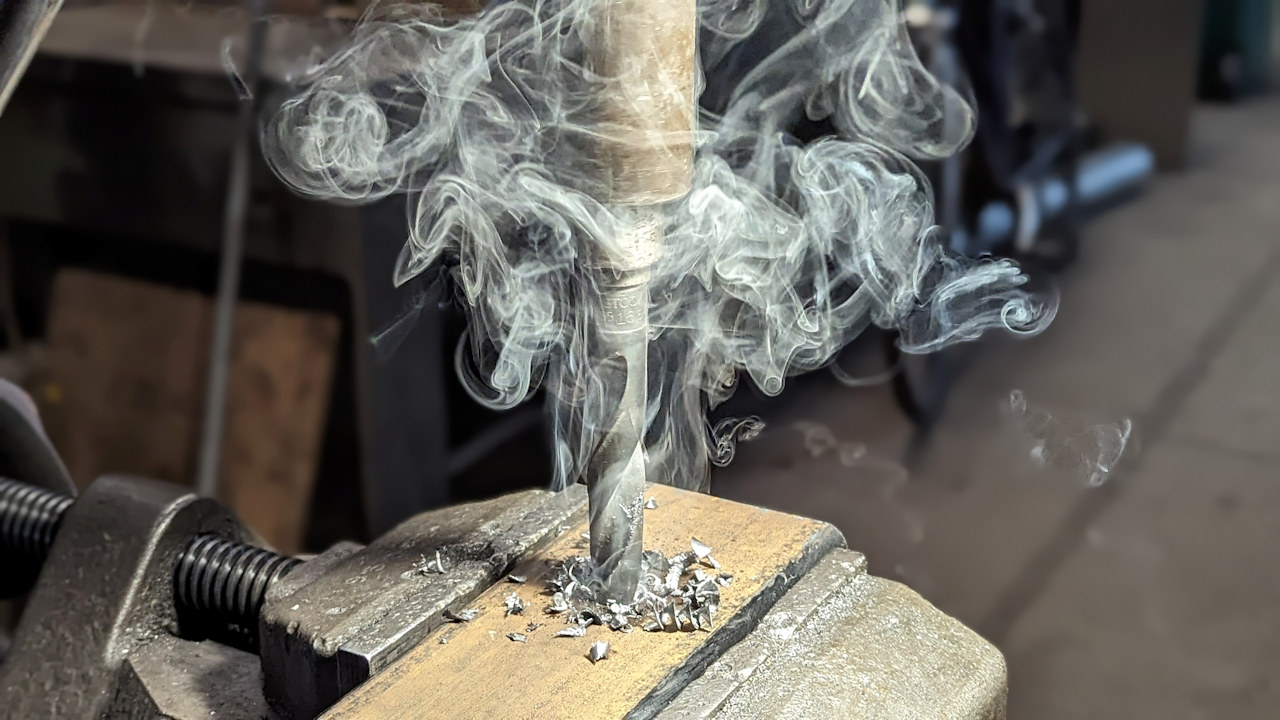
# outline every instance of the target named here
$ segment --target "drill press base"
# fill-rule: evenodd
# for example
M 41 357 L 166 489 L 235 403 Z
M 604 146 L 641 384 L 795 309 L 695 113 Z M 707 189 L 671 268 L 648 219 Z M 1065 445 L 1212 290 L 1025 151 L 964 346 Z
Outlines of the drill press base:
M 999 651 L 901 585 L 867 575 L 862 555 L 843 549 L 843 537 L 828 524 L 663 486 L 652 486 L 659 508 L 646 512 L 646 547 L 670 555 L 688 549 L 690 532 L 714 549 L 713 555 L 735 580 L 721 591 L 721 609 L 711 632 L 617 632 L 601 626 L 588 627 L 586 637 L 556 637 L 565 621 L 543 611 L 551 602 L 544 590 L 553 562 L 585 553 L 585 519 L 575 515 L 559 537 L 519 561 L 513 573 L 527 578 L 525 585 L 499 581 L 466 605 L 479 612 L 471 622 L 441 625 L 397 662 L 350 693 L 324 716 L 335 718 L 420 718 L 443 717 L 573 718 L 853 717 L 1003 719 L 1006 669 Z M 608 658 L 592 664 L 586 653 L 595 640 L 610 643 Z M 505 599 L 514 591 L 528 607 L 521 615 L 507 615 Z M 509 632 L 524 635 L 524 643 L 510 640 Z

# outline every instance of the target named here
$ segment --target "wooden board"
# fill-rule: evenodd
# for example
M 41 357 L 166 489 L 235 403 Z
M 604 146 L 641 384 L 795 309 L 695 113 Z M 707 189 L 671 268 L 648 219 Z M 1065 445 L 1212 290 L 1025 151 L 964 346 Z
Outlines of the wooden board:
M 247 524 L 283 553 L 295 554 L 301 551 L 326 421 L 339 332 L 338 318 L 325 314 L 287 310 L 256 303 L 241 302 L 237 308 L 229 368 L 226 431 L 219 475 L 219 497 Z
M 64 270 L 55 279 L 49 323 L 47 375 L 32 387 L 54 441 L 76 482 L 82 486 L 105 473 L 131 473 L 190 486 L 198 452 L 212 314 L 212 300 L 198 293 L 78 270 Z M 229 372 L 227 424 L 219 486 L 222 499 L 270 544 L 288 553 L 300 550 L 326 415 L 339 329 L 336 317 L 244 302 L 238 304 Z
M 47 378 L 32 388 L 53 441 L 77 484 L 82 487 L 106 472 L 126 472 L 188 485 L 193 463 L 193 446 L 198 436 L 210 326 L 204 298 L 197 294 L 75 270 L 60 271 L 53 284 L 47 335 Z
M 555 637 L 565 620 L 546 614 L 548 561 L 584 554 L 585 521 L 542 551 L 520 562 L 515 572 L 529 576 L 527 584 L 498 583 L 467 606 L 480 612 L 471 623 L 442 626 L 395 664 L 351 693 L 323 718 L 613 718 L 652 715 L 731 644 L 742 638 L 774 601 L 828 551 L 844 543 L 838 531 L 823 523 L 664 486 L 654 486 L 649 493 L 659 501 L 659 509 L 646 511 L 645 547 L 669 555 L 689 549 L 691 535 L 712 546 L 713 555 L 736 580 L 722 591 L 722 603 L 713 632 L 650 633 L 637 630 L 628 634 L 593 625 L 582 638 Z M 504 617 L 504 599 L 514 590 L 529 607 L 522 616 Z M 591 644 L 599 639 L 611 643 L 610 657 L 593 665 L 585 656 Z M 527 643 L 513 642 L 506 637 L 511 632 L 526 633 Z M 531 621 L 545 624 L 530 633 L 524 627 Z

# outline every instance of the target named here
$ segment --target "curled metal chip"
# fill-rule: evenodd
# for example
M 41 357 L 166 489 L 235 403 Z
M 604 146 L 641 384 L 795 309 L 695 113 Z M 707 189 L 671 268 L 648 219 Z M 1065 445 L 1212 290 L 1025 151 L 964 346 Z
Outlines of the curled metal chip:
M 671 628 L 678 629 L 677 612 L 676 608 L 674 604 L 669 604 L 660 611 L 657 617 L 658 620 L 664 628 Z
M 600 641 L 596 641 L 590 648 L 587 655 L 588 659 L 594 664 L 606 658 L 608 655 L 610 647 L 608 642 Z
M 644 506 L 645 509 L 650 510 L 658 509 L 659 505 L 655 497 L 649 497 L 645 503 Z
M 479 612 L 477 609 L 467 609 L 456 612 L 447 609 L 442 612 L 442 617 L 449 622 L 460 623 L 469 622 L 475 619 Z
M 698 609 L 694 617 L 696 627 L 701 630 L 710 631 L 713 627 L 713 619 L 714 609 L 710 606 L 705 606 Z
M 681 607 L 677 613 L 678 628 L 682 629 L 689 628 L 696 629 L 693 617 L 693 609 L 691 605 L 686 604 Z
M 507 634 L 508 639 L 519 643 L 523 643 L 527 642 L 527 636 L 520 633 L 512 632 Z
M 693 537 L 691 541 L 692 551 L 698 561 L 708 565 L 715 569 L 720 569 L 721 565 L 711 555 L 712 548 L 704 543 Z
M 642 557 L 643 566 L 648 572 L 656 574 L 664 575 L 669 567 L 669 561 L 665 556 L 658 552 L 653 550 L 645 550 Z
M 677 593 L 680 585 L 680 580 L 684 572 L 684 566 L 673 564 L 668 571 L 664 584 L 666 593 L 669 594 Z
M 563 629 L 556 633 L 556 637 L 583 637 L 586 633 L 585 627 L 579 625 L 575 625 Z
M 513 592 L 504 601 L 506 611 L 504 617 L 523 614 L 526 606 L 517 593 Z
M 421 574 L 441 574 L 445 573 L 447 569 L 442 558 L 439 550 L 437 549 L 434 554 L 434 559 L 428 560 L 424 555 L 420 555 L 420 560 L 414 563 L 415 570 Z
M 543 625 L 532 621 L 527 624 L 525 629 L 527 633 L 531 633 L 535 631 Z
M 702 560 L 710 555 L 712 548 L 694 537 L 691 541 L 691 547 L 697 559 Z
M 515 584 L 523 584 L 527 582 L 527 576 L 520 575 L 516 575 L 512 574 L 507 577 L 507 582 Z

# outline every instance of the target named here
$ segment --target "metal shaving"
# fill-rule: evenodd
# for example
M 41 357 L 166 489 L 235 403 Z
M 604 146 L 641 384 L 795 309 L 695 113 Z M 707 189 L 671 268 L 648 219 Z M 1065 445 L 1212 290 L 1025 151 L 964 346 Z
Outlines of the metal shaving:
M 535 631 L 543 625 L 543 624 L 530 621 L 526 626 L 525 630 L 527 633 L 531 633 Z
M 414 569 L 421 574 L 443 574 L 447 570 L 441 557 L 439 550 L 435 550 L 434 559 L 429 560 L 424 556 L 420 555 L 420 560 L 414 563 Z
M 505 599 L 504 603 L 506 610 L 505 617 L 523 614 L 526 606 L 517 593 L 513 592 Z
M 549 614 L 560 614 L 572 610 L 568 604 L 563 592 L 557 591 L 553 594 L 552 605 L 546 609 Z
M 507 634 L 507 638 L 515 642 L 522 643 L 527 642 L 527 636 L 520 633 L 513 632 Z
M 711 548 L 694 538 L 690 550 L 668 558 L 655 551 L 645 551 L 642 564 L 643 576 L 636 597 L 629 603 L 603 596 L 594 577 L 592 564 L 587 557 L 575 557 L 562 562 L 548 582 L 552 595 L 551 605 L 545 609 L 548 614 L 562 615 L 572 627 L 560 632 L 557 636 L 580 637 L 586 626 L 596 624 L 627 633 L 638 627 L 650 632 L 711 630 L 720 602 L 720 589 L 733 578 L 725 572 L 715 577 L 695 565 L 700 563 L 711 568 L 720 567 L 711 555 Z
M 658 509 L 659 505 L 655 497 L 649 497 L 645 503 L 643 507 L 648 510 L 653 510 Z
M 527 582 L 527 577 L 522 575 L 513 575 L 515 574 L 507 576 L 507 582 L 515 584 L 523 584 Z
M 609 652 L 609 642 L 598 641 L 593 643 L 587 655 L 588 659 L 594 664 L 606 658 Z
M 456 612 L 446 609 L 442 612 L 442 617 L 449 622 L 458 623 L 470 622 L 476 618 L 479 612 L 477 609 L 467 609 Z
M 691 541 L 693 551 L 698 561 L 708 565 L 715 569 L 720 569 L 720 564 L 710 555 L 711 551 L 711 547 L 701 542 L 694 537 Z
M 450 638 L 446 637 L 441 637 L 439 641 L 439 644 L 443 645 L 448 644 Z

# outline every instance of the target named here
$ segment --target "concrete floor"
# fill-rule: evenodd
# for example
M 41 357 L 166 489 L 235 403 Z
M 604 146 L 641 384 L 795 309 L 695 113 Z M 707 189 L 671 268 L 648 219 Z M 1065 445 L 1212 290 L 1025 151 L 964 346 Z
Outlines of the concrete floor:
M 929 445 L 908 472 L 901 463 L 912 430 L 885 388 L 849 389 L 829 379 L 806 383 L 756 443 L 743 445 L 734 464 L 714 477 L 715 494 L 830 520 L 843 530 L 851 546 L 866 553 L 876 574 L 902 580 L 1003 649 L 1010 665 L 1011 719 L 1280 718 L 1280 574 L 1272 563 L 1280 540 L 1280 99 L 1261 99 L 1240 107 L 1203 107 L 1196 116 L 1191 166 L 1185 174 L 1157 178 L 1140 198 L 1090 223 L 1080 259 L 1060 280 L 1062 311 L 1050 331 L 1031 340 L 993 339 L 965 352 L 969 364 Z M 1092 458 L 1125 418 L 1132 418 L 1134 433 L 1120 464 L 1101 486 L 1089 486 Z M 1049 426 L 1041 435 L 1056 461 L 1043 466 L 1033 459 L 1032 423 Z M 1021 390 L 1034 419 L 1008 412 L 1012 390 Z

